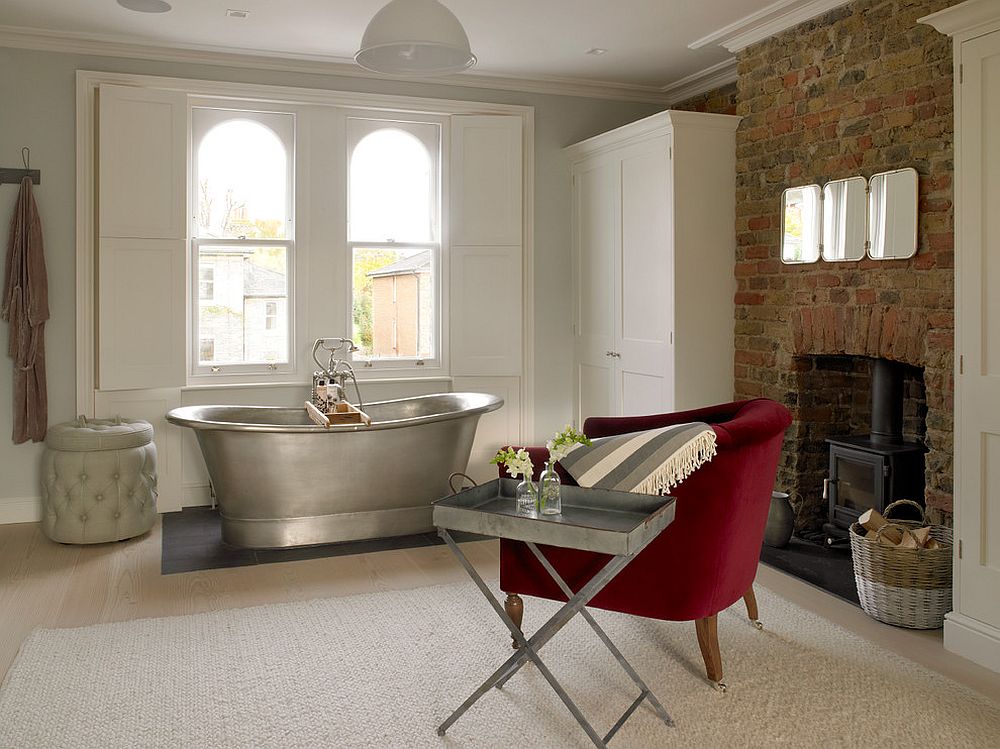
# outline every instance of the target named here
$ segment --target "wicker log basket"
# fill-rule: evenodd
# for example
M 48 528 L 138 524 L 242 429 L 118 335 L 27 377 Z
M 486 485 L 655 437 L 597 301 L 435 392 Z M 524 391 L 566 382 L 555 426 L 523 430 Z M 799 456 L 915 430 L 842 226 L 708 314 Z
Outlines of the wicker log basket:
M 945 614 L 952 609 L 952 530 L 942 525 L 930 525 L 930 536 L 940 543 L 939 549 L 903 548 L 880 542 L 879 538 L 887 528 L 912 529 L 927 526 L 926 522 L 893 520 L 869 538 L 865 528 L 855 522 L 850 529 L 850 539 L 857 590 L 862 609 L 875 619 L 896 626 L 918 629 L 942 628 Z M 888 520 L 891 510 L 902 505 L 911 505 L 919 510 L 923 519 L 923 507 L 909 500 L 899 500 L 886 507 L 884 513 Z

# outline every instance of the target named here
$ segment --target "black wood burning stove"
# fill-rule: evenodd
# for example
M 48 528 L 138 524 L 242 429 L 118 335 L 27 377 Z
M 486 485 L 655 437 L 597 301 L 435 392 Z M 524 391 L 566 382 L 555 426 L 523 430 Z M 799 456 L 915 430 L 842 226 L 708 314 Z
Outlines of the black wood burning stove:
M 829 478 L 824 481 L 824 494 L 829 504 L 829 522 L 823 526 L 830 544 L 846 538 L 850 526 L 865 510 L 872 509 L 882 512 L 888 504 L 898 499 L 907 498 L 923 504 L 925 447 L 921 443 L 903 441 L 903 365 L 884 359 L 874 359 L 872 367 L 871 385 L 872 401 L 871 431 L 869 436 L 834 437 L 826 440 L 830 447 Z

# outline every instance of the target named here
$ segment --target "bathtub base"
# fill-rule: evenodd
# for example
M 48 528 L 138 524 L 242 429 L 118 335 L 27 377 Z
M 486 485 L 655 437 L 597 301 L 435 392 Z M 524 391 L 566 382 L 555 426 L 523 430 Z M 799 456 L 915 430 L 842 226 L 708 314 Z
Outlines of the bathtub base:
M 433 531 L 432 508 L 428 506 L 350 513 L 338 513 L 315 516 L 284 518 L 250 519 L 228 517 L 222 512 L 222 538 L 227 545 L 243 548 L 281 548 L 322 544 L 414 534 Z

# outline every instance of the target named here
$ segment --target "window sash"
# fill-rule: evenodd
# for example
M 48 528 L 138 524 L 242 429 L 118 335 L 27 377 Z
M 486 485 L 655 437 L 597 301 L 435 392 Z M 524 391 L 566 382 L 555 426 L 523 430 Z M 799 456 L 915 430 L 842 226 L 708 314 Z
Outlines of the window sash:
M 297 124 L 295 112 L 261 110 L 248 106 L 241 107 L 237 103 L 224 107 L 195 102 L 192 106 L 191 137 L 192 144 L 189 180 L 194 210 L 190 218 L 190 235 L 208 241 L 212 237 L 202 236 L 198 213 L 199 195 L 198 155 L 202 141 L 216 127 L 230 120 L 250 120 L 262 124 L 277 137 L 285 149 L 286 161 L 285 188 L 285 210 L 286 220 L 283 237 L 277 238 L 281 241 L 291 241 L 295 235 L 295 188 L 296 136 L 295 131 Z M 222 237 L 219 241 L 228 241 L 238 239 Z
M 434 118 L 421 119 L 411 118 L 401 113 L 397 115 L 383 112 L 371 115 L 355 110 L 347 115 L 347 150 L 346 173 L 348 229 L 348 240 L 353 243 L 379 246 L 387 242 L 387 237 L 362 238 L 353 236 L 350 224 L 350 176 L 352 156 L 356 147 L 367 136 L 381 129 L 397 129 L 407 132 L 425 146 L 431 158 L 432 178 L 434 188 L 431 193 L 432 235 L 435 241 L 428 244 L 439 245 L 442 234 L 443 173 L 444 169 L 443 147 L 444 139 L 444 123 Z M 422 244 L 401 240 L 393 244 L 418 246 Z
M 286 313 L 287 322 L 286 339 L 287 343 L 286 362 L 251 362 L 202 364 L 200 357 L 200 341 L 211 337 L 218 344 L 217 337 L 202 333 L 200 323 L 200 273 L 191 272 L 192 283 L 189 288 L 191 292 L 189 346 L 191 360 L 190 371 L 193 376 L 258 375 L 267 374 L 292 373 L 296 371 L 295 354 L 294 275 L 295 260 L 294 255 L 294 242 L 290 240 L 235 240 L 196 239 L 191 239 L 191 268 L 197 270 L 200 266 L 201 249 L 205 247 L 220 248 L 240 248 L 279 247 L 285 249 L 286 275 Z M 267 318 L 265 307 L 265 323 Z M 272 331 L 276 328 L 266 328 Z
M 358 377 L 375 376 L 376 372 L 384 374 L 388 370 L 395 370 L 413 373 L 417 371 L 442 370 L 443 323 L 442 274 L 442 245 L 437 243 L 393 242 L 347 242 L 347 261 L 348 269 L 347 278 L 348 290 L 346 308 L 350 326 L 353 331 L 353 303 L 354 299 L 353 270 L 355 250 L 360 249 L 383 250 L 431 250 L 432 290 L 434 303 L 433 322 L 431 333 L 434 350 L 433 357 L 393 357 L 389 358 L 365 357 L 359 352 L 350 355 L 352 360 L 357 366 Z M 396 329 L 393 325 L 393 345 L 396 345 Z

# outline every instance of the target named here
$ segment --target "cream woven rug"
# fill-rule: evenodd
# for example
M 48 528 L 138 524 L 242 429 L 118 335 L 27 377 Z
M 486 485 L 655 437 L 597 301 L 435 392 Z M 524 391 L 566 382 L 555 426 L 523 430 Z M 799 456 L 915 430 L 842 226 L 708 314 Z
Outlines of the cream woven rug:
M 295 747 L 587 747 L 589 741 L 534 667 L 526 667 L 503 688 L 486 695 L 441 739 L 434 729 L 511 651 L 501 623 L 471 583 L 61 630 L 37 630 L 25 642 L 0 694 L 0 746 L 21 749 L 139 747 Z M 1000 707 L 960 686 L 862 640 L 762 589 L 758 594 L 766 630 L 755 631 L 736 606 L 720 615 L 720 633 L 729 694 L 716 693 L 704 681 L 693 624 L 657 622 L 597 611 L 597 618 L 659 696 L 678 724 L 668 729 L 644 705 L 613 740 L 611 747 L 871 746 L 990 747 L 1000 746 Z M 635 696 L 635 689 L 585 623 L 577 617 L 542 651 L 547 663 L 602 734 Z M 538 626 L 553 604 L 528 598 L 526 627 Z

